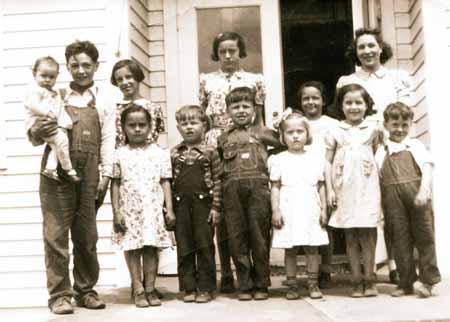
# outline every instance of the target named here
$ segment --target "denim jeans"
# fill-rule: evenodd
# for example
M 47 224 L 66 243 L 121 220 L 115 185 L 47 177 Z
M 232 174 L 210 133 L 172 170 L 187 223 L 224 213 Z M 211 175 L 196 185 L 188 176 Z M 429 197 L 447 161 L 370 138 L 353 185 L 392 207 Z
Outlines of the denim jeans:
M 253 287 L 262 288 L 270 287 L 270 270 L 269 266 L 270 244 L 270 224 L 271 218 L 270 197 L 270 193 L 267 179 L 239 179 L 235 180 L 227 180 L 224 184 L 223 194 L 224 212 L 230 241 L 233 260 L 236 266 L 239 287 L 241 291 L 250 291 Z
M 216 272 L 214 238 L 214 227 L 208 222 L 208 218 L 211 207 L 211 197 L 207 193 L 187 192 L 181 193 L 174 193 L 174 208 L 176 216 L 176 221 L 175 232 L 177 243 L 178 267 L 178 274 L 180 290 L 189 291 L 206 291 L 211 292 L 216 289 Z

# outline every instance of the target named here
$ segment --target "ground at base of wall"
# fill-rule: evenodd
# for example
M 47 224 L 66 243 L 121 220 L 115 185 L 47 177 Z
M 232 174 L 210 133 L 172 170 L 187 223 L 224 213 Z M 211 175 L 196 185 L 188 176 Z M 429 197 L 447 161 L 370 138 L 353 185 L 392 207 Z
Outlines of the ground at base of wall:
M 99 293 L 106 302 L 108 307 L 104 310 L 92 311 L 76 307 L 74 315 L 64 316 L 57 316 L 50 313 L 46 307 L 30 308 L 0 309 L 1 320 L 9 322 L 78 322 L 92 322 L 109 321 L 132 322 L 146 321 L 150 318 L 155 321 L 174 322 L 189 317 L 189 321 L 199 321 L 231 322 L 235 321 L 256 322 L 296 322 L 300 321 L 315 322 L 348 322 L 429 321 L 450 322 L 450 279 L 446 279 L 435 287 L 434 291 L 435 295 L 427 299 L 419 299 L 414 296 L 409 296 L 398 298 L 393 298 L 389 295 L 396 287 L 386 283 L 387 277 L 384 270 L 378 272 L 379 281 L 377 285 L 380 295 L 375 298 L 367 298 L 355 299 L 348 297 L 351 287 L 348 274 L 333 274 L 333 289 L 323 290 L 324 296 L 323 300 L 312 300 L 307 297 L 307 291 L 305 287 L 301 287 L 302 299 L 295 301 L 287 301 L 284 297 L 286 289 L 282 284 L 286 276 L 279 274 L 272 276 L 272 285 L 269 290 L 270 298 L 266 301 L 258 301 L 238 302 L 236 294 L 229 295 L 217 294 L 212 302 L 205 304 L 183 303 L 178 292 L 178 281 L 176 277 L 159 276 L 157 280 L 158 289 L 162 291 L 164 297 L 162 306 L 139 309 L 132 304 L 129 288 L 100 289 Z M 301 284 L 305 284 L 306 280 L 302 275 L 299 279 Z

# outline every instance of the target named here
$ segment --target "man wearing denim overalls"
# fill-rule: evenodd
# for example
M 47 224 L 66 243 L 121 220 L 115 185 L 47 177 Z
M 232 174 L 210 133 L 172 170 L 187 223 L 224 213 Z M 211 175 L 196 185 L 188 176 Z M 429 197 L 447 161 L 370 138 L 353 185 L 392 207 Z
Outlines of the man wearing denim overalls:
M 98 66 L 98 49 L 88 41 L 76 41 L 66 47 L 65 56 L 68 70 L 73 80 L 67 89 L 63 91 L 65 107 L 73 122 L 73 128 L 69 133 L 71 162 L 82 178 L 82 183 L 75 185 L 67 181 L 57 182 L 41 176 L 39 189 L 43 216 L 43 226 L 47 282 L 50 298 L 48 302 L 51 311 L 56 314 L 74 313 L 70 298 L 74 296 L 78 306 L 94 309 L 103 309 L 105 305 L 93 288 L 97 282 L 99 273 L 96 245 L 98 238 L 96 222 L 96 211 L 102 203 L 107 190 L 112 170 L 112 157 L 114 146 L 114 108 L 104 106 L 98 88 L 94 85 L 93 78 Z M 53 121 L 43 118 L 30 129 L 29 136 L 34 145 L 40 144 L 40 138 L 49 134 L 56 129 Z M 74 284 L 72 289 L 69 274 L 69 230 L 73 244 L 73 272 Z M 45 165 L 50 150 L 47 145 L 41 165 Z M 101 165 L 102 177 L 100 181 L 99 165 Z M 58 172 L 63 175 L 59 165 Z

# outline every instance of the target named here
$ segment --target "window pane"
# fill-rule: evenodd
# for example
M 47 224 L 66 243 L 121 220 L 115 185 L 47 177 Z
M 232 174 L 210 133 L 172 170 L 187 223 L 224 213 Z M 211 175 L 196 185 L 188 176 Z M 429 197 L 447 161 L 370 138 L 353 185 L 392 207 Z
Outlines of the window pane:
M 261 38 L 260 23 L 260 9 L 257 5 L 250 7 L 221 8 L 207 9 L 197 9 L 198 48 L 199 50 L 199 72 L 203 73 L 215 71 L 219 68 L 219 63 L 211 60 L 212 44 L 215 36 L 224 31 L 233 31 L 238 33 L 243 37 L 246 44 L 247 57 L 241 60 L 241 67 L 250 72 L 262 72 Z

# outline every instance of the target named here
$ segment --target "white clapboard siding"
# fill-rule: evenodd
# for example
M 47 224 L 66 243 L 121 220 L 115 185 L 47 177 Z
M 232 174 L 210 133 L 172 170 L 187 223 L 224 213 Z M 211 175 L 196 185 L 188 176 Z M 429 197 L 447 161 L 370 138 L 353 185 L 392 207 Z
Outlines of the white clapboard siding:
M 32 206 L 28 207 L 17 208 L 19 207 L 5 208 L 7 207 L 0 208 L 0 224 L 10 224 L 33 223 L 42 223 L 42 217 L 41 210 L 39 206 Z M 97 221 L 107 221 L 111 223 L 112 216 L 112 212 L 110 203 L 105 203 L 99 210 L 97 214 Z
M 42 49 L 20 50 L 13 50 L 6 52 L 5 57 L 9 60 L 20 59 L 20 62 L 25 62 L 25 65 L 21 65 L 15 66 L 11 65 L 4 69 L 12 76 L 8 78 L 8 85 L 27 84 L 32 81 L 32 68 L 35 61 L 38 57 L 51 56 L 58 61 L 60 68 L 57 82 L 57 86 L 63 83 L 68 83 L 71 79 L 65 63 L 64 52 L 64 47 L 58 48 L 55 49 L 62 55 L 58 56 L 53 54 L 53 50 Z M 109 79 L 110 73 L 111 72 L 107 66 L 104 65 L 105 61 L 99 58 L 99 68 L 95 76 L 94 80 L 97 81 L 105 79 Z M 106 46 L 98 46 L 100 51 Z
M 422 15 L 422 0 L 394 0 L 394 8 L 396 35 L 396 57 L 398 66 L 409 71 L 412 79 L 412 89 L 414 93 L 413 107 L 415 107 L 416 111 L 413 135 L 422 140 L 425 144 L 429 144 L 428 136 L 429 128 L 427 118 L 426 89 L 426 82 L 424 68 L 425 58 Z
M 17 224 L 16 223 L 12 224 L 2 224 L 0 227 L 0 242 L 7 241 L 22 240 L 25 235 L 28 239 L 37 240 L 42 239 L 42 223 L 21 223 Z M 110 220 L 105 221 L 97 221 L 97 228 L 99 237 L 105 237 L 107 238 L 111 236 L 112 226 Z M 20 230 L 21 234 L 17 234 L 17 230 Z
M 21 18 L 27 20 L 26 24 L 16 18 L 17 14 L 10 15 L 6 14 L 3 19 L 4 29 L 4 33 L 10 33 L 23 31 L 42 30 L 53 30 L 58 29 L 62 30 L 82 28 L 86 28 L 86 26 L 103 28 L 105 25 L 105 16 L 101 13 L 104 9 L 102 6 L 96 9 L 82 10 L 74 10 L 70 11 L 65 8 L 64 11 L 54 12 L 44 12 L 39 14 L 33 13 L 25 14 L 27 13 L 22 14 Z
M 12 273 L 2 273 L 3 277 L 3 281 L 0 285 L 0 290 L 5 289 L 30 288 L 42 288 L 46 287 L 46 276 L 45 272 L 16 272 Z M 114 278 L 116 274 L 114 269 L 102 269 L 98 281 L 97 286 L 115 286 Z
M 27 272 L 45 272 L 45 255 L 31 255 L 29 256 L 16 256 L 0 257 L 0 273 Z M 117 258 L 115 253 L 103 253 L 98 255 L 99 265 L 104 269 L 114 269 L 116 265 Z M 72 268 L 73 266 L 72 262 L 70 268 Z
M 141 95 L 150 100 L 160 104 L 166 119 L 166 128 L 167 126 L 167 119 L 173 117 L 167 115 L 165 92 L 164 44 L 162 35 L 163 19 L 162 2 L 153 0 L 129 0 L 129 45 L 130 57 L 139 63 L 144 71 L 145 78 L 140 87 Z M 159 141 L 161 145 L 167 146 L 168 138 L 167 132 L 160 136 Z
M 41 237 L 38 239 L 34 239 L 6 241 L 0 241 L 0 257 L 7 256 L 21 256 L 40 255 L 44 255 L 44 244 Z M 97 245 L 97 251 L 99 254 L 104 253 L 113 253 L 114 251 L 111 245 L 111 241 L 110 236 L 105 237 L 99 237 Z
M 0 96 L 2 124 L 1 133 L 6 139 L 1 151 L 6 154 L 7 168 L 0 170 L 0 281 L 0 307 L 32 305 L 46 306 L 47 299 L 44 253 L 44 246 L 42 238 L 42 217 L 38 191 L 40 166 L 43 146 L 33 147 L 26 137 L 24 125 L 25 113 L 22 102 L 25 89 L 32 79 L 31 68 L 38 57 L 49 55 L 55 58 L 60 64 L 60 70 L 57 86 L 65 86 L 71 79 L 65 64 L 64 50 L 66 45 L 76 40 L 89 40 L 96 45 L 100 53 L 99 61 L 100 65 L 94 80 L 101 86 L 109 83 L 113 53 L 109 51 L 116 46 L 117 37 L 112 36 L 110 30 L 118 32 L 117 21 L 111 21 L 112 10 L 119 10 L 121 6 L 116 6 L 117 1 L 105 0 L 81 0 L 77 1 L 65 0 L 38 0 L 32 1 L 2 0 L 0 33 L 1 85 Z M 97 216 L 99 239 L 97 246 L 101 270 L 99 286 L 113 286 L 116 282 L 117 255 L 111 246 L 110 238 L 112 226 L 111 222 L 112 214 L 108 193 L 104 204 Z M 121 14 L 114 13 L 115 18 Z

